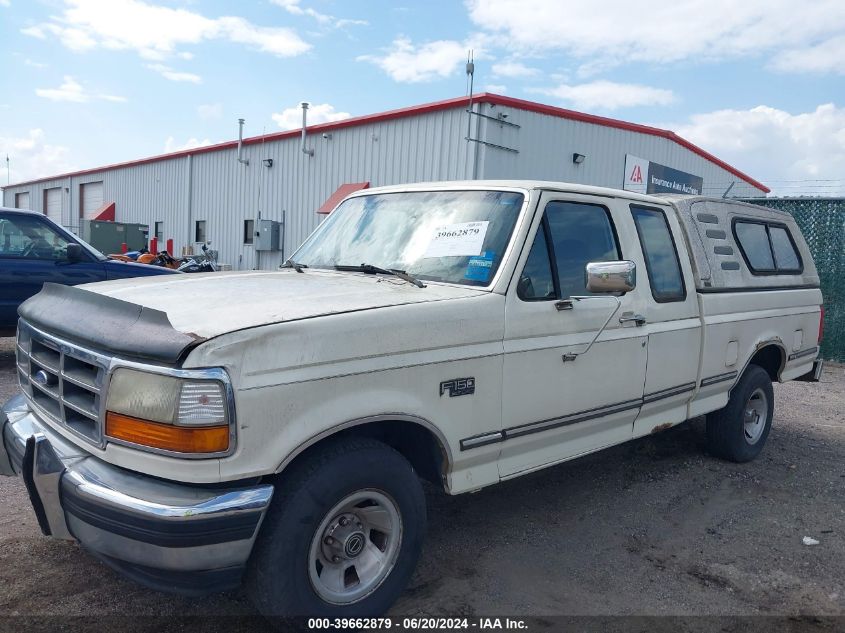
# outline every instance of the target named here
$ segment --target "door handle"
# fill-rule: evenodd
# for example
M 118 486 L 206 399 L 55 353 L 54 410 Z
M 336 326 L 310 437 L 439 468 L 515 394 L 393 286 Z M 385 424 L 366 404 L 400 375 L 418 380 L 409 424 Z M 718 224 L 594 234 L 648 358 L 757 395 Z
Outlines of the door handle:
M 619 318 L 619 323 L 623 324 L 627 322 L 633 322 L 639 327 L 645 325 L 646 321 L 646 317 L 640 314 L 635 314 L 627 313 Z

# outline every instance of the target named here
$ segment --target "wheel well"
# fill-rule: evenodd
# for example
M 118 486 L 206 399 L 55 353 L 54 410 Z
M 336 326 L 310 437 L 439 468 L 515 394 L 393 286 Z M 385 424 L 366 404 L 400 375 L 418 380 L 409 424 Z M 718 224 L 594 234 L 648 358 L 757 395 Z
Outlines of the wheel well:
M 777 382 L 784 360 L 784 355 L 780 347 L 774 344 L 770 344 L 763 347 L 756 351 L 749 362 L 749 365 L 753 364 L 759 366 L 767 372 L 772 382 Z
M 322 438 L 308 447 L 295 457 L 291 463 L 286 466 L 286 470 L 327 441 L 335 441 L 344 437 L 365 437 L 378 440 L 390 446 L 406 458 L 420 477 L 441 488 L 445 488 L 445 477 L 448 460 L 446 449 L 434 433 L 422 425 L 414 422 L 395 420 L 384 420 L 365 423 L 346 428 Z

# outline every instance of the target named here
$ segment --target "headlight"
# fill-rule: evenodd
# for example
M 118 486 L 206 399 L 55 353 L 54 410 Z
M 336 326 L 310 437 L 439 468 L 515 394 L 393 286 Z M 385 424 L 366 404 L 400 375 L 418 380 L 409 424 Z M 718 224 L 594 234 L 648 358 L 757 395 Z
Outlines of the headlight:
M 146 372 L 128 368 L 118 368 L 113 373 L 109 384 L 106 406 L 106 437 L 158 449 L 182 453 L 224 453 L 230 448 L 230 433 L 229 406 L 225 385 L 219 380 L 209 379 L 183 378 Z

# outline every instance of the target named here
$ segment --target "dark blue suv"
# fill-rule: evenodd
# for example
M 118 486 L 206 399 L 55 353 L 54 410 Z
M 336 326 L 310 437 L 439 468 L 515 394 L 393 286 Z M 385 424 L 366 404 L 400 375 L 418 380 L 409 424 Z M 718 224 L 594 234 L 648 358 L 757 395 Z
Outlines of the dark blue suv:
M 16 327 L 18 306 L 25 300 L 39 292 L 45 282 L 72 285 L 123 278 L 180 273 L 160 267 L 110 260 L 102 254 L 41 214 L 24 210 L 0 208 L 0 336 L 12 336 Z

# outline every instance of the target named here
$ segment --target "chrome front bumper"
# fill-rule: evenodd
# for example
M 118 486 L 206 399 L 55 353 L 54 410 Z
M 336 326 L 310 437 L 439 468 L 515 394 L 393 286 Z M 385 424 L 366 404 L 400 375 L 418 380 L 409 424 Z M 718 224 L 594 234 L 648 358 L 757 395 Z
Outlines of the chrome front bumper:
M 139 582 L 157 589 L 197 595 L 233 588 L 238 585 L 272 495 L 273 486 L 265 484 L 231 487 L 203 487 L 161 480 L 116 467 L 90 455 L 51 430 L 34 415 L 23 396 L 19 395 L 7 402 L 0 413 L 0 475 L 21 475 L 25 483 L 42 532 L 56 538 L 76 540 L 106 563 Z

